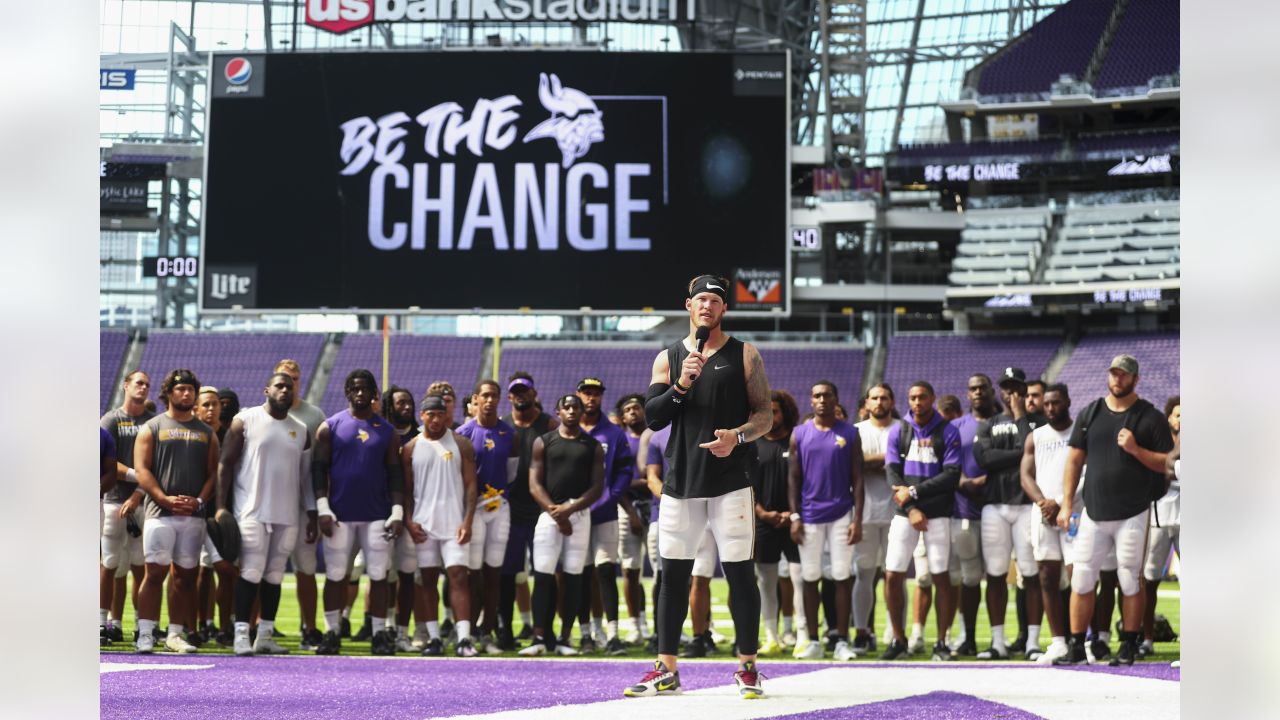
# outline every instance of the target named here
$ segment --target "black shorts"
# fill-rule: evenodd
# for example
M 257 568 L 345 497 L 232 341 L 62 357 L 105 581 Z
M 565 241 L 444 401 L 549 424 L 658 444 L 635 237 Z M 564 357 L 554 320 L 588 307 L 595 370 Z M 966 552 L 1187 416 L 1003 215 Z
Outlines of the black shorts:
M 755 561 L 759 563 L 777 563 L 784 554 L 789 562 L 798 563 L 799 559 L 798 549 L 787 530 L 757 525 L 755 549 Z

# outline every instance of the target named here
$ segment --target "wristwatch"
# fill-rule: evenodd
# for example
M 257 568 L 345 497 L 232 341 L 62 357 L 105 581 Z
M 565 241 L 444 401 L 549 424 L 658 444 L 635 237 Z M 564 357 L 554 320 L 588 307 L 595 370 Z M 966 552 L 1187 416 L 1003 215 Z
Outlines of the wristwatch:
M 791 522 L 795 522 L 800 521 L 802 515 L 794 512 L 790 514 L 789 519 Z
M 912 485 L 913 486 L 909 486 L 909 494 L 913 500 L 918 500 L 918 492 L 916 486 Z

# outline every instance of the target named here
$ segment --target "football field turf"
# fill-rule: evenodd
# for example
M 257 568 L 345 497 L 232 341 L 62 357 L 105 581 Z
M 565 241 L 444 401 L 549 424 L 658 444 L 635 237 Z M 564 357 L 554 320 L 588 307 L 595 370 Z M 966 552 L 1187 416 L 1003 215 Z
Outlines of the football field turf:
M 282 597 L 276 625 L 286 636 L 277 640 L 294 654 L 298 653 L 299 619 L 294 576 L 288 573 L 284 579 Z M 714 578 L 711 585 L 714 630 L 728 638 L 714 657 L 726 658 L 734 633 L 727 602 L 727 584 L 722 578 Z M 1167 581 L 1160 584 L 1157 612 L 1169 619 L 1175 633 L 1180 633 L 1180 594 L 1178 581 Z M 124 625 L 125 642 L 104 646 L 103 651 L 131 652 L 134 624 L 131 600 L 127 598 Z M 1145 662 L 1165 664 L 1180 657 L 1180 643 L 1176 641 L 1155 644 L 1157 652 Z M 984 650 L 990 643 L 990 626 L 984 601 L 979 610 L 977 625 L 977 647 Z M 351 614 L 352 633 L 358 630 L 364 619 L 364 596 L 368 586 L 368 578 L 362 578 L 361 590 Z M 887 623 L 882 582 L 877 588 L 876 616 L 875 625 L 877 636 L 882 636 Z M 1017 629 L 1014 593 L 1010 587 L 1006 619 L 1006 636 L 1011 642 Z M 369 643 L 344 639 L 342 654 L 370 655 Z M 925 627 L 926 647 L 931 647 L 937 636 L 932 611 Z M 654 624 L 650 578 L 645 580 L 647 613 L 650 630 Z M 199 654 L 229 654 L 232 650 L 210 643 L 202 647 Z M 620 602 L 620 632 L 625 635 L 629 626 L 625 604 Z M 1119 641 L 1113 630 L 1120 611 L 1117 607 L 1109 624 L 1113 631 L 1111 646 L 1114 653 Z M 640 646 L 628 646 L 627 657 L 649 657 Z M 1050 634 L 1048 624 L 1042 626 L 1042 647 L 1047 646 Z M 168 624 L 167 609 L 162 608 L 159 626 L 164 627 Z M 518 611 L 515 616 L 515 631 L 519 632 L 522 627 Z M 927 661 L 926 653 L 910 657 L 912 661 Z M 317 620 L 323 629 L 323 611 L 318 609 Z M 317 581 L 322 599 L 324 580 L 322 576 Z M 970 658 L 959 658 L 963 662 L 977 662 Z M 691 627 L 686 619 L 686 632 Z M 868 662 L 871 657 L 856 662 Z M 514 657 L 514 653 L 505 653 L 509 657 Z

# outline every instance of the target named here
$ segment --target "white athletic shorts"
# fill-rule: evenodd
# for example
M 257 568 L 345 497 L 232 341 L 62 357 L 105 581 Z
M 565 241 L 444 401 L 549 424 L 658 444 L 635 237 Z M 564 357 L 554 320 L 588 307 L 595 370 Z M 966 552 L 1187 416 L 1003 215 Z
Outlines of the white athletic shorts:
M 1025 510 L 1030 515 L 1029 530 L 1031 537 L 1034 558 L 1037 562 L 1050 561 L 1065 561 L 1069 564 L 1073 559 L 1063 552 L 1069 547 L 1067 532 L 1059 528 L 1056 524 L 1050 525 L 1044 522 L 1038 506 L 1032 505 Z
M 297 526 L 293 524 L 270 524 L 260 523 L 254 518 L 240 518 L 238 522 L 241 536 L 241 552 L 239 560 L 240 577 L 250 583 L 257 583 L 264 580 L 270 584 L 277 585 L 281 583 L 288 560 L 294 548 L 298 532 Z
M 618 561 L 624 570 L 642 570 L 644 561 L 646 540 L 646 533 L 636 534 L 631 531 L 629 516 L 623 507 L 619 504 L 618 511 L 618 525 L 619 529 L 618 550 Z
M 500 568 L 504 563 L 510 527 L 510 508 L 504 501 L 497 510 L 490 512 L 478 506 L 472 526 L 472 537 L 467 545 L 469 570 L 479 570 L 483 565 Z
M 646 544 L 651 564 L 655 573 L 661 571 L 660 558 L 658 551 L 659 527 L 657 521 L 650 523 L 647 529 L 646 538 Z
M 1073 544 L 1076 558 L 1073 572 L 1072 589 L 1077 594 L 1092 592 L 1109 553 L 1114 548 L 1117 564 L 1117 576 L 1123 595 L 1132 596 L 1140 591 L 1139 578 L 1145 561 L 1149 510 L 1145 510 L 1129 519 L 1110 521 L 1094 521 L 1086 511 L 1080 518 L 1078 532 Z
M 340 581 L 349 576 L 356 580 L 360 575 L 353 570 L 348 572 L 349 565 L 354 566 L 351 555 L 358 541 L 364 556 L 364 570 L 372 581 L 385 581 L 390 564 L 391 544 L 384 536 L 384 521 L 353 522 L 340 520 L 334 526 L 332 536 L 323 539 L 326 562 L 326 578 L 330 581 Z
M 208 568 L 212 569 L 216 563 L 221 562 L 222 558 L 211 538 L 206 531 L 206 536 L 201 548 L 199 563 L 202 568 Z
M 184 569 L 193 569 L 198 566 L 200 551 L 206 535 L 205 519 L 197 517 L 172 515 L 149 519 L 143 527 L 143 543 L 145 563 L 167 565 L 173 563 Z
M 533 562 L 534 572 L 552 574 L 556 571 L 557 562 L 561 565 L 564 572 L 572 575 L 581 574 L 586 564 L 591 532 L 589 509 L 584 509 L 573 514 L 568 518 L 573 532 L 567 536 L 561 532 L 557 523 L 545 512 L 540 515 L 535 526 L 533 542 Z
M 127 519 L 119 517 L 120 503 L 104 503 L 102 507 L 101 550 L 101 565 L 110 570 L 116 570 L 116 577 L 123 577 L 128 571 L 130 566 L 140 566 L 144 564 L 143 537 L 131 537 L 127 531 Z M 140 503 L 133 513 L 134 520 L 140 528 L 145 528 L 145 516 L 143 510 L 144 503 Z
M 1144 577 L 1149 581 L 1160 581 L 1163 577 L 1165 564 L 1169 557 L 1171 549 L 1181 555 L 1180 542 L 1180 525 L 1171 525 L 1150 529 L 1146 559 L 1144 570 Z
M 925 543 L 925 535 L 921 534 L 916 544 L 912 554 L 912 563 L 914 567 L 914 573 L 916 585 L 921 588 L 927 589 L 932 587 L 932 574 L 929 567 L 928 558 L 928 552 Z
M 953 585 L 961 584 L 966 587 L 975 587 L 980 584 L 984 571 L 981 528 L 981 520 L 958 518 L 951 518 L 952 526 L 950 576 Z
M 308 522 L 308 514 L 303 510 L 299 516 L 298 525 L 299 531 L 291 559 L 295 574 L 315 575 L 317 571 L 317 561 L 318 545 L 322 545 L 318 539 L 322 536 L 317 533 L 318 537 L 317 541 L 310 543 L 306 542 L 305 528 Z
M 661 557 L 673 559 L 695 559 L 699 545 L 708 527 L 714 539 L 720 559 L 724 562 L 744 562 L 753 558 L 755 525 L 753 490 L 747 487 L 713 498 L 693 498 L 683 499 L 664 496 L 660 507 L 658 523 L 660 527 L 659 550 Z
M 933 518 L 928 520 L 926 532 L 922 533 L 913 528 L 906 516 L 895 515 L 890 525 L 886 558 L 886 571 L 900 573 L 905 573 L 912 561 L 913 554 L 920 537 L 924 538 L 928 568 L 932 574 L 947 572 L 950 556 L 951 518 Z
M 990 576 L 1006 576 L 1009 572 L 1011 557 L 1015 555 L 1019 574 L 1025 577 L 1035 577 L 1038 571 L 1032 546 L 1031 527 L 1034 521 L 1031 515 L 1026 512 L 1027 508 L 1038 511 L 1035 505 L 990 504 L 983 507 L 981 525 L 982 551 L 986 573 Z
M 466 566 L 470 559 L 470 552 L 467 546 L 475 542 L 473 538 L 467 545 L 460 545 L 455 537 L 448 539 L 438 539 L 429 537 L 427 541 L 421 544 L 415 544 L 410 539 L 410 543 L 415 549 L 415 562 L 419 569 Z
M 869 572 L 873 578 L 877 567 L 883 567 L 888 543 L 889 523 L 864 523 L 862 540 L 853 546 L 853 553 L 852 562 L 858 574 Z
M 619 531 L 620 523 L 615 519 L 604 523 L 591 525 L 591 538 L 588 555 L 591 565 L 596 566 L 606 563 L 617 564 L 618 560 Z
M 705 532 L 694 559 L 692 571 L 692 577 L 710 578 L 714 577 L 715 570 L 718 563 L 718 554 L 716 541 L 709 527 Z
M 803 524 L 803 542 L 798 548 L 802 571 L 802 577 L 805 582 L 816 582 L 823 577 L 823 556 L 825 550 L 830 555 L 830 579 L 837 581 L 847 580 L 850 576 L 853 562 L 854 546 L 847 543 L 848 530 L 852 520 L 852 509 L 838 519 L 828 522 Z
M 406 527 L 395 541 L 394 548 L 395 567 L 398 573 L 416 574 L 419 568 L 419 551 L 422 546 L 415 543 Z

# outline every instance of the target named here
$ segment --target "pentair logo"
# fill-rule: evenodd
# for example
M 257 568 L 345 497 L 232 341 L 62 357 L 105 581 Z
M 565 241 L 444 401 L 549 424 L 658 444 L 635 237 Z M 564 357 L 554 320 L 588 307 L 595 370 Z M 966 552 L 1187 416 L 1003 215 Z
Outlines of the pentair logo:
M 224 77 L 230 84 L 240 86 L 248 82 L 252 74 L 252 65 L 245 57 L 236 57 L 229 60 L 225 66 L 224 71 Z

